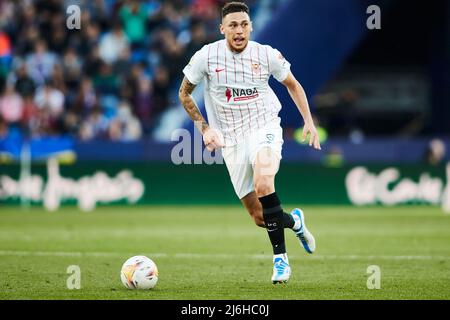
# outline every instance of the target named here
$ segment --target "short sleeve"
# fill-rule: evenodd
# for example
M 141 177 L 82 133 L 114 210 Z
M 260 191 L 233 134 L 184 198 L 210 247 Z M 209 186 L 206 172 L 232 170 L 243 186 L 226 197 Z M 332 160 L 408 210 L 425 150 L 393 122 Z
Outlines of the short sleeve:
M 273 48 L 269 47 L 270 71 L 271 73 L 277 81 L 281 82 L 285 80 L 289 74 L 291 65 L 278 50 Z
M 196 85 L 200 83 L 207 74 L 206 65 L 206 57 L 205 53 L 206 49 L 205 45 L 204 47 L 195 53 L 192 57 L 188 64 L 183 70 L 183 72 L 186 77 L 191 83 Z

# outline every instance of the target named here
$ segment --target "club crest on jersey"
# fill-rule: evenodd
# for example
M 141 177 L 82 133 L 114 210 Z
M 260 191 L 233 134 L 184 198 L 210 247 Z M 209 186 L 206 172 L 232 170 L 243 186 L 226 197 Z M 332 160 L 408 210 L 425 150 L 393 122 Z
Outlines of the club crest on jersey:
M 257 88 L 255 87 L 251 89 L 233 89 L 227 88 L 225 92 L 225 95 L 228 103 L 232 98 L 235 102 L 248 100 L 252 99 L 257 98 L 259 94 Z
M 260 64 L 258 63 L 252 63 L 252 72 L 256 74 L 259 74 L 260 72 Z

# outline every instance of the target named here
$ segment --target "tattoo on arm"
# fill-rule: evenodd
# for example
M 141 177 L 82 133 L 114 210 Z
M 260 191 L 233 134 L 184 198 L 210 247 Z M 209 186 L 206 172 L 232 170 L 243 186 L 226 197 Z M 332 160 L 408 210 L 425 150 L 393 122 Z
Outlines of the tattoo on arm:
M 202 133 L 208 128 L 208 124 L 207 124 L 198 107 L 191 95 L 197 85 L 191 84 L 185 76 L 179 90 L 179 98 L 184 108 L 190 117 L 194 122 L 199 131 Z

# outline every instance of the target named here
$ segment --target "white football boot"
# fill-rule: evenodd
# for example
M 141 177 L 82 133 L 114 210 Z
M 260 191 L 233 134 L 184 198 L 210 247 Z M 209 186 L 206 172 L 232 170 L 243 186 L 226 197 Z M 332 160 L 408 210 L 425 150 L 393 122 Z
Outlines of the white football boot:
M 296 207 L 291 213 L 292 217 L 293 217 L 295 222 L 293 230 L 303 246 L 306 251 L 311 254 L 315 251 L 316 247 L 315 240 L 314 236 L 310 233 L 306 227 L 305 221 L 304 214 L 302 210 Z
M 273 274 L 271 279 L 273 284 L 280 283 L 285 283 L 289 280 L 291 273 L 291 267 L 290 269 L 288 258 L 286 253 L 282 254 L 280 254 L 274 255 L 273 260 L 274 265 L 273 270 Z

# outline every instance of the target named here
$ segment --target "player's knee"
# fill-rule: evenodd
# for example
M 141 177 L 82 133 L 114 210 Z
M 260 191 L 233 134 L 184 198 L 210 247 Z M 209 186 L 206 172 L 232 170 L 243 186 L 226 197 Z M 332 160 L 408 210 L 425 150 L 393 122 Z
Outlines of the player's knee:
M 273 192 L 273 184 L 272 179 L 263 177 L 261 178 L 256 179 L 254 183 L 255 191 L 258 197 L 262 197 L 267 195 Z

